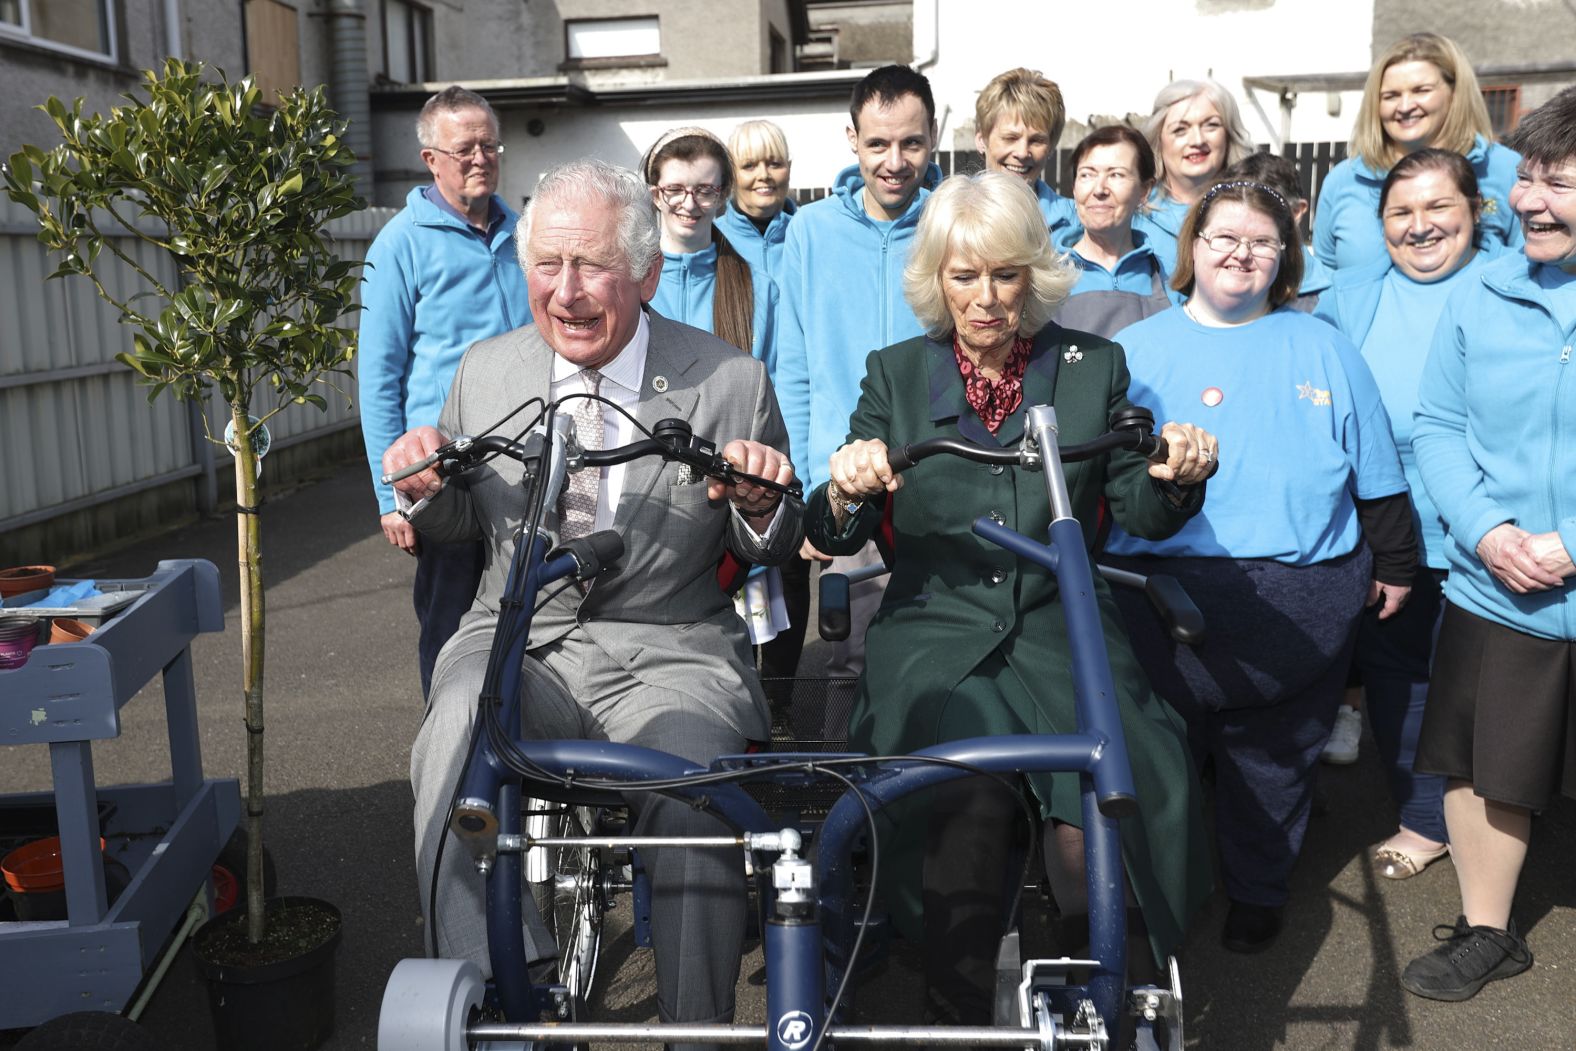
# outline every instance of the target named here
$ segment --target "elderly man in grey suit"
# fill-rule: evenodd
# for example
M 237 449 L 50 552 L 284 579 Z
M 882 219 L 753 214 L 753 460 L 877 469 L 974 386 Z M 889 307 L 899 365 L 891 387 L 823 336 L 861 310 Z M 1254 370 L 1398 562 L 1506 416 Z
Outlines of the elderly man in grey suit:
M 677 465 L 647 459 L 573 477 L 556 513 L 564 535 L 612 527 L 625 538 L 625 556 L 586 589 L 564 589 L 536 615 L 529 645 L 529 676 L 556 688 L 534 690 L 523 707 L 527 737 L 610 739 L 668 751 L 703 765 L 769 736 L 767 707 L 752 666 L 745 628 L 716 582 L 715 567 L 725 550 L 753 563 L 778 564 L 798 550 L 803 506 L 761 486 L 699 480 Z M 465 353 L 441 416 L 440 427 L 412 430 L 390 447 L 383 463 L 391 471 L 422 459 L 451 435 L 478 433 L 533 396 L 550 400 L 586 390 L 627 409 L 647 427 L 668 416 L 688 419 L 697 434 L 725 442 L 722 455 L 749 475 L 791 482 L 785 426 L 761 363 L 706 333 L 644 310 L 659 282 L 661 257 L 656 214 L 647 188 L 634 173 L 589 159 L 561 166 L 545 175 L 522 218 L 517 239 L 535 323 L 474 345 Z M 500 457 L 447 484 L 428 471 L 399 483 L 406 498 L 430 500 L 412 519 L 423 535 L 445 540 L 481 535 L 490 559 L 474 604 L 437 662 L 429 708 L 412 752 L 417 864 L 424 908 L 447 807 L 462 765 L 517 528 L 523 513 L 519 464 Z M 731 1020 L 745 921 L 746 896 L 741 858 L 736 851 L 665 848 L 644 852 L 652 886 L 659 1015 L 666 1021 L 705 1022 Z M 488 973 L 483 882 L 456 841 L 443 851 L 435 917 L 442 956 L 472 958 Z M 719 834 L 720 821 L 679 801 L 647 796 L 638 801 L 637 829 L 650 834 Z M 638 438 L 625 416 L 588 399 L 570 401 L 581 443 L 609 447 Z M 533 959 L 553 952 L 526 933 Z

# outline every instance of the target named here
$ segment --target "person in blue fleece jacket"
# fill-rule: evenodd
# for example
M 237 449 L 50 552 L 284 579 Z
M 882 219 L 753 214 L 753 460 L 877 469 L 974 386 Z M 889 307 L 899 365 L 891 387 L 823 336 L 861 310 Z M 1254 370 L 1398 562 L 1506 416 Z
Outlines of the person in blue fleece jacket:
M 936 140 L 934 100 L 927 78 L 905 66 L 892 65 L 873 70 L 852 91 L 847 138 L 858 162 L 838 174 L 832 195 L 802 207 L 789 227 L 777 281 L 779 292 L 777 323 L 777 396 L 789 430 L 792 459 L 808 490 L 827 480 L 830 456 L 843 442 L 865 373 L 865 361 L 870 352 L 922 334 L 923 328 L 904 297 L 904 268 L 923 204 L 942 172 L 930 159 Z M 880 603 L 885 577 L 855 585 L 850 597 L 852 627 L 848 641 L 835 645 L 827 673 L 856 676 L 863 668 L 863 634 Z M 831 560 L 807 543 L 802 553 L 841 573 L 878 560 L 872 543 L 862 553 Z M 833 729 L 845 712 L 828 714 L 828 726 Z
M 1044 176 L 1065 124 L 1065 105 L 1058 85 L 1033 69 L 1015 68 L 993 78 L 977 96 L 975 113 L 976 149 L 983 155 L 987 171 L 1003 171 L 1025 181 L 1033 190 L 1051 236 L 1077 223 L 1074 204 L 1046 183 Z
M 1207 80 L 1174 80 L 1155 96 L 1152 113 L 1141 128 L 1156 157 L 1157 181 L 1143 209 L 1134 220 L 1134 229 L 1143 233 L 1168 273 L 1176 273 L 1179 232 L 1190 208 L 1220 178 L 1222 171 L 1254 152 L 1254 144 L 1233 96 L 1220 82 Z
M 1332 288 L 1321 298 L 1314 314 L 1332 323 L 1359 348 L 1372 371 L 1387 410 L 1410 492 L 1422 556 L 1409 602 L 1399 615 L 1383 621 L 1368 613 L 1360 620 L 1350 686 L 1359 686 L 1399 814 L 1399 829 L 1376 847 L 1371 857 L 1378 875 L 1392 879 L 1409 878 L 1445 854 L 1447 837 L 1442 806 L 1444 778 L 1414 772 L 1415 755 L 1425 710 L 1447 565 L 1445 530 L 1422 482 L 1412 445 L 1412 421 L 1429 340 L 1451 292 L 1476 278 L 1493 253 L 1482 247 L 1477 183 L 1469 164 L 1460 154 L 1429 148 L 1406 156 L 1392 169 L 1381 192 L 1380 208 L 1388 253 L 1385 262 L 1338 271 Z
M 764 274 L 756 274 L 714 222 L 734 188 L 731 160 L 722 142 L 704 129 L 689 127 L 670 130 L 657 140 L 642 159 L 642 173 L 651 190 L 659 214 L 663 260 L 660 283 L 649 305 L 659 314 L 718 336 L 762 361 L 771 376 L 775 370 L 772 330 L 776 288 Z
M 1450 575 L 1416 769 L 1448 777 L 1443 805 L 1463 907 L 1447 939 L 1404 969 L 1400 983 L 1415 995 L 1446 1001 L 1468 1000 L 1488 982 L 1528 970 L 1533 956 L 1510 914 L 1529 840 L 1531 816 L 1561 795 L 1576 798 L 1576 589 L 1568 585 L 1576 569 L 1576 362 L 1576 89 L 1568 88 L 1524 118 L 1510 142 L 1523 158 L 1509 200 L 1522 225 L 1524 250 L 1493 261 L 1449 297 L 1422 374 L 1412 442 L 1425 486 L 1446 525 Z
M 1418 33 L 1397 41 L 1376 60 L 1369 72 L 1349 148 L 1350 156 L 1332 169 L 1320 187 L 1313 229 L 1313 250 L 1325 263 L 1337 269 L 1382 261 L 1386 257 L 1385 240 L 1377 215 L 1380 188 L 1389 169 L 1404 155 L 1429 146 L 1462 153 L 1472 165 L 1483 200 L 1481 222 L 1485 239 L 1513 248 L 1521 244 L 1521 227 L 1507 201 L 1519 161 L 1516 152 L 1492 141 L 1492 126 L 1470 61 L 1456 42 L 1434 33 Z
M 485 557 L 478 541 L 452 545 L 420 540 L 397 508 L 393 488 L 381 483 L 383 452 L 408 430 L 436 424 L 461 357 L 471 344 L 531 322 L 525 278 L 515 256 L 516 216 L 496 193 L 502 149 L 497 119 L 484 97 L 456 85 L 428 99 L 416 124 L 422 159 L 433 176 L 432 184 L 411 189 L 404 209 L 378 233 L 366 255 L 359 330 L 358 375 L 361 424 L 383 532 L 391 544 L 418 558 L 413 591 L 420 632 L 418 648 L 423 697 L 427 695 L 436 656 L 474 599 Z
M 1073 193 L 1078 223 L 1053 235 L 1053 242 L 1078 268 L 1079 278 L 1054 319 L 1063 327 L 1109 338 L 1123 328 L 1181 302 L 1183 297 L 1168 287 L 1168 274 L 1143 233 L 1133 229 L 1133 218 L 1155 182 L 1155 160 L 1147 141 L 1138 131 L 1123 125 L 1109 125 L 1093 131 L 1074 148 L 1071 159 L 1074 174 Z
M 787 141 L 782 129 L 770 121 L 756 120 L 739 124 L 728 137 L 728 148 L 733 170 L 734 192 L 723 213 L 716 221 L 718 227 L 750 266 L 753 274 L 771 277 L 781 257 L 788 224 L 797 211 L 797 204 L 790 195 L 791 160 Z

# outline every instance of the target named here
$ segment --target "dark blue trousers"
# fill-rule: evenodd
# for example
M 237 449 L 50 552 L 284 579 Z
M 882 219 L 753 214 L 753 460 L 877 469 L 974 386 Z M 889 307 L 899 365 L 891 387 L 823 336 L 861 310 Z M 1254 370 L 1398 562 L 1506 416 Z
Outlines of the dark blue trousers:
M 1442 583 L 1445 573 L 1423 567 L 1417 573 L 1407 605 L 1393 617 L 1380 622 L 1374 610 L 1365 611 L 1359 625 L 1354 661 L 1364 688 L 1364 703 L 1402 827 L 1440 843 L 1448 840 L 1442 808 L 1445 777 L 1416 773 L 1413 769 L 1427 699 L 1433 651 L 1443 610 Z
M 1300 853 L 1310 812 L 1320 754 L 1333 728 L 1371 575 L 1372 558 L 1365 546 L 1348 555 L 1301 568 L 1268 561 L 1213 558 L 1102 558 L 1121 569 L 1176 575 L 1205 616 L 1208 636 L 1198 648 L 1172 641 L 1140 592 L 1120 587 L 1115 593 L 1136 653 L 1157 692 L 1185 718 L 1195 759 L 1200 768 L 1212 760 L 1215 772 L 1214 811 L 1223 885 L 1231 901 L 1279 908 L 1288 899 L 1290 873 Z
M 434 667 L 440 650 L 456 631 L 461 618 L 474 602 L 485 563 L 484 549 L 482 540 L 445 544 L 419 539 L 417 553 L 417 566 L 413 588 L 413 603 L 420 627 L 418 653 L 424 703 L 428 696 Z

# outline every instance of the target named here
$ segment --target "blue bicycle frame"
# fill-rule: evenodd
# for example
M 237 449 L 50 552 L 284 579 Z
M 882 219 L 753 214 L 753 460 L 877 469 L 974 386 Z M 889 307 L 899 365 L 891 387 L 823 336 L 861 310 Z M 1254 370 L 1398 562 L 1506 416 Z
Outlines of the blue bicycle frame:
M 630 1039 L 765 1044 L 772 1051 L 806 1051 L 825 1039 L 853 1044 L 877 1039 L 1013 1046 L 1042 1043 L 1058 1031 L 1046 1013 L 1088 1021 L 1087 1004 L 1111 1033 L 1125 1011 L 1126 925 L 1118 820 L 1138 806 L 1082 529 L 1072 512 L 1060 459 L 1054 409 L 1033 406 L 1019 463 L 1044 469 L 1053 516 L 1046 544 L 982 518 L 973 523 L 974 533 L 1057 574 L 1071 648 L 1077 729 L 1074 734 L 996 736 L 949 742 L 903 757 L 856 763 L 855 757 L 771 754 L 720 757 L 710 771 L 768 771 L 774 765 L 841 762 L 872 810 L 930 786 L 982 770 L 1003 775 L 1053 770 L 1080 774 L 1087 870 L 1091 959 L 1087 983 L 1041 988 L 1041 1019 L 1023 1018 L 1023 1027 L 946 1028 L 946 1037 L 915 1027 L 849 1027 L 829 1018 L 826 990 L 837 988 L 852 960 L 857 914 L 851 854 L 868 823 L 865 807 L 851 789 L 836 802 L 815 838 L 815 867 L 796 855 L 798 833 L 773 831 L 769 816 L 737 783 L 716 781 L 667 791 L 699 800 L 740 833 L 739 846 L 783 851 L 760 885 L 769 918 L 764 928 L 768 1023 L 764 1026 L 543 1025 L 535 1021 L 550 1003 L 529 979 L 523 935 L 522 852 L 499 849 L 500 842 L 520 845 L 521 774 L 499 756 L 484 726 L 476 731 L 451 826 L 487 878 L 488 933 L 497 997 L 508 1022 L 469 1024 L 471 1039 L 547 1041 Z M 576 572 L 575 556 L 549 553 L 549 537 L 521 533 L 505 593 L 521 597 L 502 609 L 495 647 L 509 640 L 500 671 L 499 718 L 504 731 L 530 763 L 566 778 L 624 782 L 637 791 L 641 783 L 708 772 L 679 756 L 631 745 L 585 740 L 521 741 L 521 666 L 532 612 L 543 588 Z M 534 485 L 556 494 L 573 459 L 563 426 L 548 435 L 553 449 L 525 479 L 529 503 Z M 820 873 L 819 897 L 810 886 L 812 871 Z M 1020 1001 L 1028 1008 L 1028 977 Z

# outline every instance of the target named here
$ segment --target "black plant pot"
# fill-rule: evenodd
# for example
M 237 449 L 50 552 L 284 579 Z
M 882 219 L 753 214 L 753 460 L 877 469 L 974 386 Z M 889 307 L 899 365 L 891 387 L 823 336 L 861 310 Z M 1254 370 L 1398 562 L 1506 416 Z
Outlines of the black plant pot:
M 340 910 L 325 901 L 303 897 L 282 897 L 268 900 L 269 933 L 262 945 L 241 955 L 260 958 L 236 959 L 226 942 L 244 941 L 245 913 L 238 908 L 208 921 L 193 935 L 194 956 L 207 983 L 215 1033 L 215 1046 L 230 1051 L 313 1051 L 334 1032 L 334 958 L 341 935 Z M 321 910 L 324 917 L 323 939 L 315 944 L 270 950 L 280 924 L 276 913 L 305 907 Z

